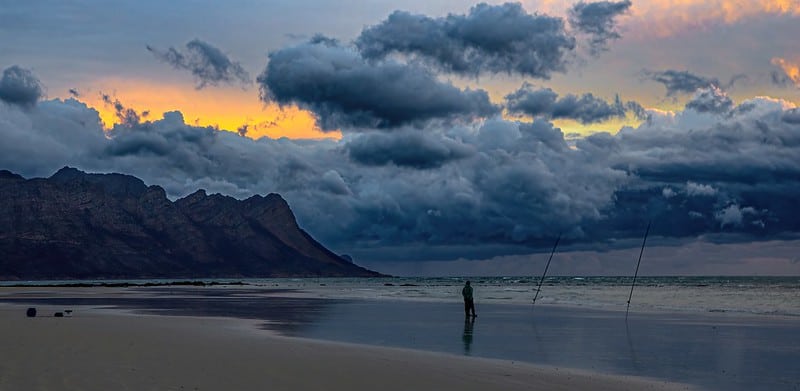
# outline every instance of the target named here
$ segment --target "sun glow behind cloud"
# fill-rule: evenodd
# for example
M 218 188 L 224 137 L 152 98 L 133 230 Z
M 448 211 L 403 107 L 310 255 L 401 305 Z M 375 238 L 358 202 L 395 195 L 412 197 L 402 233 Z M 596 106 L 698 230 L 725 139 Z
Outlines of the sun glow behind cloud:
M 113 100 L 117 100 L 127 108 L 132 108 L 139 113 L 146 112 L 150 113 L 143 119 L 150 120 L 159 120 L 164 112 L 181 111 L 189 124 L 200 126 L 210 126 L 233 132 L 247 124 L 247 136 L 255 139 L 266 136 L 273 138 L 284 137 L 302 139 L 327 138 L 341 138 L 341 132 L 323 132 L 316 126 L 313 114 L 295 107 L 282 107 L 272 104 L 267 105 L 260 101 L 255 90 L 228 89 L 200 90 L 184 85 L 158 83 L 151 81 L 116 79 L 107 79 L 94 82 L 85 90 L 80 91 L 79 99 L 97 110 L 106 129 L 119 122 L 113 106 L 103 101 L 102 95 L 106 94 Z

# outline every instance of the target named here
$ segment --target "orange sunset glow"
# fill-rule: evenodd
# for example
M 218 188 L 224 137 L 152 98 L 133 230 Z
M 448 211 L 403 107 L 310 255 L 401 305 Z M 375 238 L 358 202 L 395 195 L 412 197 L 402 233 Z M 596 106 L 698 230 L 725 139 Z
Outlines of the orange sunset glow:
M 689 30 L 704 29 L 711 25 L 720 23 L 729 24 L 735 23 L 747 18 L 768 14 L 775 15 L 800 15 L 800 3 L 794 0 L 741 1 L 734 0 L 662 0 L 647 2 L 634 2 L 631 8 L 631 24 L 638 33 L 649 33 L 653 35 L 662 37 L 674 35 Z
M 103 94 L 109 95 L 112 100 L 117 100 L 127 108 L 132 108 L 139 113 L 148 112 L 146 120 L 156 120 L 161 118 L 164 112 L 181 111 L 187 124 L 198 126 L 210 126 L 233 132 L 247 124 L 247 136 L 256 139 L 262 137 L 278 138 L 283 137 L 301 139 L 340 138 L 341 132 L 323 132 L 316 126 L 313 114 L 293 106 L 281 107 L 275 104 L 267 104 L 259 100 L 257 89 L 251 88 L 246 90 L 233 88 L 198 90 L 188 85 L 164 84 L 149 81 L 116 79 L 98 81 L 85 91 L 80 91 L 79 99 L 98 111 L 105 127 L 108 128 L 118 122 L 114 108 L 102 99 Z
M 764 15 L 785 15 L 796 16 L 800 15 L 800 3 L 796 0 L 775 0 L 753 1 L 731 0 L 654 0 L 652 1 L 633 1 L 629 13 L 620 17 L 620 23 L 636 33 L 628 36 L 632 38 L 651 36 L 660 37 L 666 37 L 690 30 L 701 30 L 715 24 L 732 24 L 748 18 Z M 524 2 L 533 9 L 544 10 L 551 14 L 561 14 L 575 2 L 570 0 L 544 0 L 530 1 Z
M 790 62 L 785 59 L 776 57 L 772 59 L 772 64 L 780 67 L 791 81 L 791 82 L 800 87 L 800 64 Z

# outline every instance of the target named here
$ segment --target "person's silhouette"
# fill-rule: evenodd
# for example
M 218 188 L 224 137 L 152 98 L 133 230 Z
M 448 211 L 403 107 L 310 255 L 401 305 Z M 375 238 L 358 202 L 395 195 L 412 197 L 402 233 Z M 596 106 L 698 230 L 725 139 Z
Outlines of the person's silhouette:
M 472 317 L 476 317 L 473 295 L 473 289 L 471 285 L 470 281 L 466 281 L 465 285 L 462 289 L 462 295 L 464 300 L 465 310 L 465 316 L 469 317 L 471 311 Z

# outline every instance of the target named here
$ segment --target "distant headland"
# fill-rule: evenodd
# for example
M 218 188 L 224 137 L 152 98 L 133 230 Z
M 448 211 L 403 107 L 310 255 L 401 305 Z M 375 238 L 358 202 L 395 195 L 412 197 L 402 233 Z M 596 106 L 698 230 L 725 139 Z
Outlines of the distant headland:
M 218 194 L 207 195 L 203 189 L 173 202 L 167 198 L 165 190 L 158 186 L 148 186 L 138 177 L 120 174 L 90 174 L 66 166 L 49 178 L 26 179 L 7 170 L 0 170 L 0 278 L 1 280 L 184 278 L 359 276 L 370 277 L 382 275 L 354 264 L 347 257 L 334 254 L 299 227 L 287 202 L 279 194 L 257 195 L 241 200 Z

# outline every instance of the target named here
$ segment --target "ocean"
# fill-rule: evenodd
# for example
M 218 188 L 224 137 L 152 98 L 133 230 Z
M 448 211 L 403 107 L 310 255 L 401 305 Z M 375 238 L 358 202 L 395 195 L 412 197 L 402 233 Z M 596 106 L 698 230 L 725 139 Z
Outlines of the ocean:
M 631 297 L 630 312 L 660 312 L 723 313 L 774 316 L 800 317 L 800 277 L 750 276 L 659 276 L 655 277 L 638 277 Z M 464 281 L 471 280 L 476 292 L 476 303 L 531 304 L 539 284 L 539 277 L 455 277 L 329 278 L 224 279 L 190 279 L 202 283 L 220 285 L 232 283 L 250 287 L 293 290 L 292 296 L 346 299 L 399 300 L 451 302 L 461 301 L 460 291 Z M 552 276 L 543 280 L 536 304 L 580 307 L 613 310 L 625 310 L 631 291 L 632 277 L 613 276 L 609 277 L 585 276 Z M 88 285 L 120 285 L 165 284 L 190 281 L 187 279 L 155 279 L 151 280 L 87 280 L 25 281 L 0 281 L 0 286 L 37 286 L 81 284 Z
M 710 312 L 771 316 L 800 317 L 800 277 L 638 277 L 631 299 L 630 311 L 647 312 L 657 311 L 705 313 Z M 532 304 L 539 282 L 539 277 L 518 277 L 420 278 L 313 279 L 246 280 L 250 285 L 303 290 L 316 297 L 363 299 L 393 299 L 442 302 L 461 301 L 460 292 L 465 280 L 472 280 L 476 303 Z M 580 307 L 613 310 L 625 310 L 631 290 L 632 277 L 571 277 L 558 276 L 544 278 L 536 304 Z

